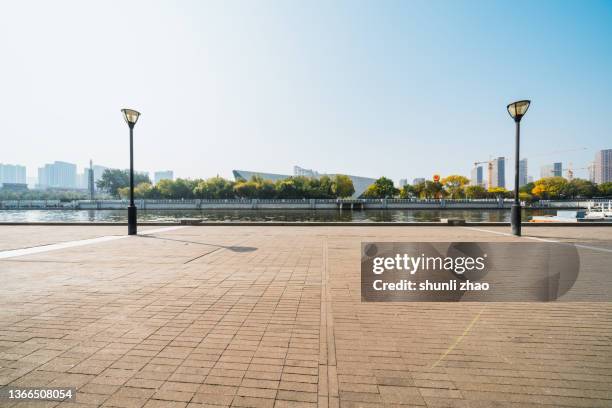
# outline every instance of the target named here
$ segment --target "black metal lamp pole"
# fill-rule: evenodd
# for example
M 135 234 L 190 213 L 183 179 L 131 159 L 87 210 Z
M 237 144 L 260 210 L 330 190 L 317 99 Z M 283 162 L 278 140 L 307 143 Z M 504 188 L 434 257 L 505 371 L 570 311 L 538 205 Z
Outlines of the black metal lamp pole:
M 139 117 L 140 113 L 134 110 L 128 109 L 122 109 L 125 118 L 130 130 L 130 202 L 128 208 L 128 235 L 137 235 L 137 209 L 134 202 L 134 176 L 133 153 L 133 129 Z
M 517 236 L 521 236 L 521 209 L 519 197 L 519 170 L 520 166 L 519 162 L 520 148 L 520 118 L 515 118 L 516 128 L 515 151 L 515 170 L 514 197 L 514 201 L 511 208 L 511 216 L 512 234 Z
M 515 172 L 514 201 L 511 208 L 511 219 L 512 235 L 521 236 L 521 207 L 519 197 L 519 182 L 520 160 L 520 122 L 527 110 L 531 102 L 527 100 L 522 100 L 509 104 L 507 107 L 509 113 L 514 120 L 516 125 L 515 148 Z

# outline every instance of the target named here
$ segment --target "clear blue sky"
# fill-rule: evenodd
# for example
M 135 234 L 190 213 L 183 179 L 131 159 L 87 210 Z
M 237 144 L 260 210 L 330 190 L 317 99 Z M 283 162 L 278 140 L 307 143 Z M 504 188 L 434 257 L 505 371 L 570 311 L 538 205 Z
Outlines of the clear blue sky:
M 136 127 L 136 168 L 143 170 L 173 169 L 179 177 L 230 176 L 233 168 L 283 173 L 291 172 L 293 164 L 322 171 L 397 178 L 429 177 L 433 174 L 468 173 L 474 161 L 496 156 L 513 157 L 513 124 L 504 107 L 512 100 L 528 98 L 534 102 L 523 122 L 523 156 L 530 158 L 530 175 L 539 176 L 540 165 L 555 161 L 571 162 L 578 168 L 592 160 L 596 149 L 612 148 L 612 1 L 254 1 L 210 1 L 4 2 L 0 16 L 0 101 L 2 146 L 0 162 L 27 164 L 29 176 L 43 163 L 61 159 L 85 166 L 90 158 L 101 165 L 128 167 L 128 130 L 119 113 L 121 107 L 132 107 L 144 113 Z M 555 154 L 549 152 L 581 147 L 590 150 Z

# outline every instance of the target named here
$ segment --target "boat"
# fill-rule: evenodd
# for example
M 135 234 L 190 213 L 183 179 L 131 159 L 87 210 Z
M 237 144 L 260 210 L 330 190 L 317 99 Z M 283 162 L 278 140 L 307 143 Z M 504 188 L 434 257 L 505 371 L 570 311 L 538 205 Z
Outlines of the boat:
M 529 222 L 536 223 L 548 223 L 561 222 L 565 223 L 580 222 L 612 222 L 612 200 L 607 202 L 609 203 L 589 202 L 586 210 L 568 211 L 563 210 L 557 211 L 557 215 L 532 216 Z

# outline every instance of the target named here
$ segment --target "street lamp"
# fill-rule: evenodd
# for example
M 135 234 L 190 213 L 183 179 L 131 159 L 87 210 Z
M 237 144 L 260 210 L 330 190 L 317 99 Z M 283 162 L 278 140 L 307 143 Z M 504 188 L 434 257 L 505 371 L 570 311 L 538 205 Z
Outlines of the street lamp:
M 127 124 L 128 124 L 130 131 L 130 202 L 128 208 L 128 235 L 137 235 L 137 210 L 134 201 L 134 177 L 133 154 L 133 129 L 140 115 L 140 112 L 130 109 L 122 109 L 121 111 Z
M 519 172 L 520 142 L 520 121 L 527 111 L 530 104 L 530 100 L 520 100 L 507 105 L 507 109 L 510 115 L 514 120 L 516 124 L 515 163 L 515 177 L 514 202 L 511 208 L 511 223 L 513 235 L 521 236 L 521 208 L 519 198 Z

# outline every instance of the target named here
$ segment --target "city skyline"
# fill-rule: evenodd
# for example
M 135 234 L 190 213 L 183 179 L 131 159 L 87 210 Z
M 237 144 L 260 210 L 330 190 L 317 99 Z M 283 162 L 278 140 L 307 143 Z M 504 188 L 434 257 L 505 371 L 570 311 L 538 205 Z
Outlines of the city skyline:
M 38 177 L 26 177 L 26 167 L 18 164 L 6 164 L 0 163 L 0 183 L 25 183 L 31 188 L 38 188 L 59 187 L 73 189 L 89 189 L 89 167 L 83 167 L 80 173 L 76 164 L 59 161 L 55 161 L 36 168 Z M 540 167 L 540 174 L 538 178 L 529 174 L 528 158 L 523 157 L 520 161 L 519 187 L 540 178 L 551 177 L 563 177 L 569 180 L 576 178 L 582 178 L 599 184 L 605 182 L 612 181 L 612 149 L 603 149 L 597 151 L 594 158 L 586 169 L 588 173 L 588 177 L 580 177 L 575 175 L 575 169 L 570 161 L 565 168 L 562 161 L 544 165 Z M 452 173 L 441 175 L 443 177 L 453 174 L 463 175 L 467 177 L 470 185 L 478 185 L 488 188 L 500 187 L 512 190 L 511 186 L 506 186 L 506 179 L 513 177 L 512 170 L 506 166 L 506 158 L 498 157 L 485 162 L 475 162 L 469 174 Z M 135 171 L 141 174 L 147 174 L 154 185 L 164 179 L 174 180 L 174 170 L 163 170 Z M 297 165 L 293 165 L 293 176 L 319 177 L 326 172 L 320 173 L 316 170 L 303 168 Z M 94 182 L 100 180 L 104 171 L 113 168 L 95 164 L 89 161 L 94 170 Z M 398 178 L 396 183 L 400 188 L 408 184 L 408 177 Z M 413 179 L 412 185 L 417 184 L 430 178 L 417 177 Z M 289 176 L 256 171 L 252 174 L 265 174 L 282 177 Z M 196 178 L 206 179 L 214 176 L 197 176 Z M 236 170 L 232 170 L 232 176 L 236 178 Z M 55 182 L 49 182 L 50 178 L 55 178 Z
M 0 127 L 12 147 L 0 152 L 0 161 L 22 163 L 31 169 L 53 157 L 72 163 L 85 162 L 95 151 L 97 161 L 113 168 L 127 168 L 129 163 L 127 131 L 119 110 L 128 106 L 143 112 L 135 130 L 135 167 L 153 169 L 173 168 L 175 177 L 194 177 L 219 174 L 230 178 L 232 168 L 251 168 L 283 173 L 299 162 L 329 173 L 342 172 L 397 179 L 456 173 L 469 175 L 472 162 L 502 156 L 513 162 L 513 124 L 506 111 L 506 103 L 528 97 L 533 103 L 523 122 L 522 156 L 529 157 L 533 170 L 553 161 L 572 162 L 579 169 L 591 162 L 596 150 L 605 149 L 612 132 L 607 99 L 612 90 L 612 51 L 611 2 L 568 3 L 540 2 L 509 10 L 504 2 L 437 3 L 387 1 L 375 4 L 347 2 L 271 3 L 184 2 L 181 8 L 169 3 L 86 4 L 63 2 L 7 3 L 0 18 L 0 46 L 7 63 L 0 66 L 0 81 L 5 96 L 0 103 L 5 118 Z M 586 147 L 590 150 L 550 156 L 551 150 Z M 510 40 L 510 32 L 521 32 L 522 41 Z M 588 178 L 587 170 L 577 170 L 576 177 Z

